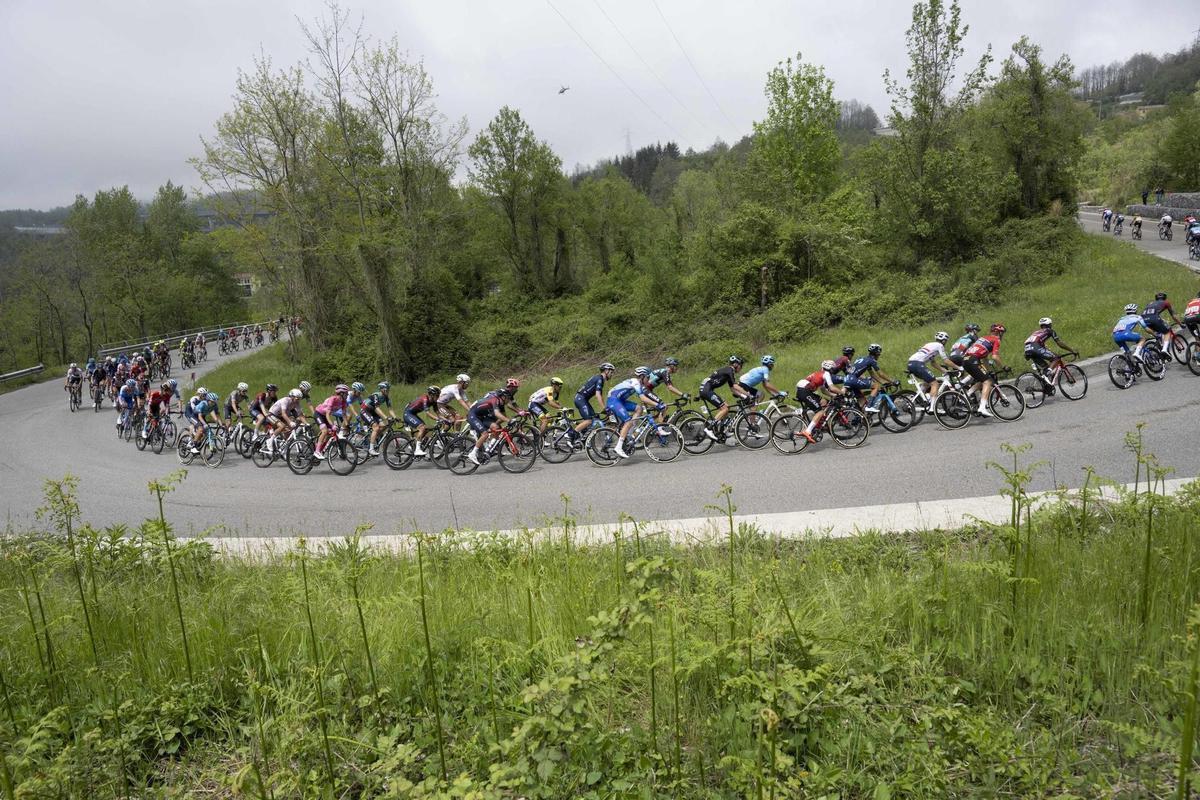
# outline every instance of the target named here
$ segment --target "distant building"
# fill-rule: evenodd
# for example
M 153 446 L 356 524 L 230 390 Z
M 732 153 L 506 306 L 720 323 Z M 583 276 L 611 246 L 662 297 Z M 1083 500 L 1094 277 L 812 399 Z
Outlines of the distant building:
M 261 287 L 261 280 L 256 274 L 247 272 L 233 274 L 234 280 L 241 290 L 242 296 L 248 298 L 253 296 Z
M 270 220 L 274 215 L 269 211 L 256 211 L 241 215 L 235 216 L 225 214 L 209 209 L 201 209 L 196 212 L 201 224 L 200 231 L 210 233 L 220 228 L 238 225 L 257 224 L 262 224 Z
M 890 127 L 879 127 L 872 130 L 874 135 L 887 138 L 898 137 L 900 134 L 898 130 Z
M 1122 95 L 1117 98 L 1117 106 L 1138 106 L 1144 102 L 1144 92 L 1136 92 Z
M 45 225 L 43 226 L 14 226 L 13 230 L 19 234 L 32 236 L 42 238 L 66 234 L 67 230 L 64 226 L 54 225 Z

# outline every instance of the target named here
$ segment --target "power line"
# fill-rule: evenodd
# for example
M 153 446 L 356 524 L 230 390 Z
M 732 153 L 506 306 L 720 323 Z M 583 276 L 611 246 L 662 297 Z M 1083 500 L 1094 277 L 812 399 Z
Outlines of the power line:
M 699 118 L 691 109 L 678 98 L 669 86 L 626 36 L 620 28 L 604 9 L 599 0 L 593 0 L 593 3 L 635 55 L 674 101 L 711 135 L 713 132 L 709 125 Z
M 677 130 L 666 120 L 639 94 L 621 76 L 599 53 L 550 0 L 545 1 L 593 54 L 600 60 L 627 90 L 636 98 L 666 127 L 678 137 L 682 138 Z
M 671 26 L 658 4 L 657 0 L 651 1 L 675 42 L 695 75 L 724 118 L 736 133 L 737 127 L 723 108 L 701 75 Z

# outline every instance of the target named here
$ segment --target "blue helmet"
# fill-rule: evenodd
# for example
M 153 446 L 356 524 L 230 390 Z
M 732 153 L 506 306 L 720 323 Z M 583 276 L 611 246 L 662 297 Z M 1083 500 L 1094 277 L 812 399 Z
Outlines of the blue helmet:
M 128 388 L 135 388 L 137 384 L 135 379 L 131 378 L 126 380 L 125 385 Z
M 219 399 L 218 393 L 213 392 L 209 392 L 206 397 L 209 402 L 216 403 Z

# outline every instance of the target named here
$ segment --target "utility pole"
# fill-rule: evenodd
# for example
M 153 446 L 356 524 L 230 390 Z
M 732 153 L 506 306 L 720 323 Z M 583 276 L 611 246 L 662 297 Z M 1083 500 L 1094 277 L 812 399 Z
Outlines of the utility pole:
M 624 130 L 625 148 L 627 156 L 633 156 L 633 151 L 631 141 L 631 131 L 627 126 Z

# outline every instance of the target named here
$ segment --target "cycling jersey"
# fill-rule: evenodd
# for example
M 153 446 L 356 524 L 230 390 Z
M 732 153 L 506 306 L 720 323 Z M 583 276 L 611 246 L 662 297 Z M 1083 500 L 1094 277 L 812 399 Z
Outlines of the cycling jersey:
M 962 336 L 954 342 L 951 348 L 951 355 L 963 354 L 970 346 L 974 344 L 978 337 L 974 334 L 969 333 Z
M 420 396 L 411 402 L 406 406 L 405 411 L 415 414 L 434 411 L 437 403 L 437 399 L 431 397 L 427 394 Z
M 1190 318 L 1200 317 L 1200 298 L 1193 298 L 1188 303 L 1184 312 L 1184 319 Z
M 371 411 L 375 411 L 381 406 L 391 407 L 390 397 L 380 392 L 375 392 L 365 397 L 362 402 L 363 408 Z M 441 404 L 441 397 L 440 393 L 437 402 Z
M 847 373 L 848 377 L 860 378 L 862 374 L 870 370 L 874 370 L 878 368 L 878 362 L 873 356 L 867 355 L 855 359 L 848 368 Z
M 269 407 L 268 414 L 273 417 L 283 419 L 295 410 L 299 409 L 300 399 L 286 395 L 278 399 Z
M 819 370 L 800 380 L 797 384 L 797 389 L 802 389 L 816 390 L 833 384 L 834 380 L 832 375 L 827 371 L 823 370 Z
M 185 410 L 185 416 L 192 419 L 199 420 L 205 416 L 216 411 L 216 405 L 206 399 L 202 399 L 198 397 L 193 397 L 189 402 Z
M 1142 313 L 1144 319 L 1158 318 L 1162 313 L 1174 311 L 1169 300 L 1156 300 L 1146 305 Z
M 545 405 L 551 399 L 557 401 L 560 389 L 552 385 L 543 387 L 537 390 L 531 395 L 529 400 L 530 404 Z
M 122 386 L 118 393 L 118 400 L 128 406 L 132 406 L 135 402 L 136 396 L 134 390 L 126 386 Z
M 469 413 L 482 417 L 492 417 L 497 413 L 502 411 L 509 401 L 507 394 L 501 391 L 494 391 L 489 393 L 471 406 Z
M 1000 346 L 1000 340 L 999 336 L 993 334 L 980 337 L 965 351 L 965 355 L 970 358 L 979 359 L 987 357 L 994 357 L 999 354 Z
M 106 370 L 102 367 L 98 366 L 91 374 L 91 379 L 96 383 L 101 383 L 106 379 L 107 375 Z
M 639 379 L 635 377 L 625 380 L 613 387 L 608 394 L 608 401 L 629 402 L 630 396 L 641 396 L 645 391 Z
M 238 391 L 230 394 L 225 403 L 224 412 L 226 418 L 232 418 L 241 408 L 235 409 L 235 402 L 240 406 L 241 402 L 247 399 L 248 395 L 241 395 Z
M 732 386 L 736 379 L 736 375 L 732 366 L 725 366 L 715 371 L 702 381 L 701 387 L 710 390 L 726 385 Z
M 663 384 L 672 385 L 671 374 L 669 368 L 659 368 L 661 369 L 652 370 L 649 377 L 650 386 L 653 387 Z
M 947 355 L 944 347 L 942 343 L 936 341 L 932 341 L 925 344 L 909 357 L 909 362 L 918 362 L 922 364 L 927 364 L 936 357 L 946 359 Z
M 317 406 L 315 410 L 319 417 L 329 414 L 341 411 L 347 408 L 347 401 L 339 395 L 335 393 Z
M 751 389 L 762 383 L 769 381 L 770 371 L 766 366 L 760 366 L 752 369 L 743 374 L 739 379 L 739 383 L 746 387 Z
M 1024 343 L 1026 348 L 1034 346 L 1042 347 L 1050 340 L 1058 341 L 1058 334 L 1051 328 L 1039 328 L 1029 335 Z
M 1143 318 L 1136 314 L 1129 314 L 1121 317 L 1114 326 L 1113 331 L 1114 334 L 1123 333 L 1132 333 L 1136 327 L 1141 327 L 1145 328 L 1145 324 Z
M 437 401 L 439 405 L 446 406 L 450 404 L 452 400 L 458 400 L 464 403 L 470 403 L 464 391 L 457 383 L 452 383 L 442 388 Z
M 149 407 L 153 413 L 157 413 L 162 404 L 168 404 L 172 395 L 171 391 L 166 392 L 156 389 L 149 394 L 148 399 Z
M 601 374 L 595 374 L 576 392 L 577 398 L 581 398 L 586 401 L 602 393 L 605 385 L 605 377 Z
M 83 371 L 78 368 L 69 369 L 66 374 L 66 379 L 71 382 L 81 382 L 83 378 Z

